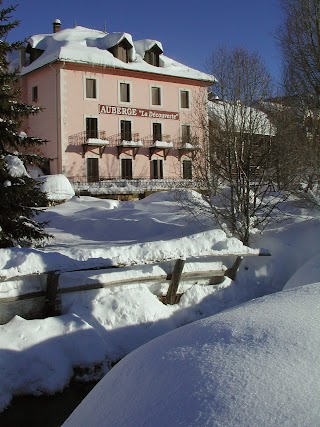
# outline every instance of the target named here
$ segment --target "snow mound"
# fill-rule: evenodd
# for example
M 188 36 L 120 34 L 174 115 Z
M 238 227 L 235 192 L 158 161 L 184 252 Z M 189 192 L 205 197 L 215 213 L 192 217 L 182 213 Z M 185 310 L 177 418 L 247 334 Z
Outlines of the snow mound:
M 319 332 L 320 324 L 320 286 L 310 285 L 258 299 L 211 317 L 180 328 L 148 343 L 127 356 L 108 373 L 78 407 L 63 425 L 64 427 L 101 426 L 180 426 L 276 427 L 280 426 L 295 427 L 313 427 L 320 424 L 319 398 L 320 394 Z
M 106 351 L 105 345 L 97 333 L 91 326 L 74 314 L 40 320 L 26 320 L 17 316 L 11 320 L 8 324 L 0 326 L 1 344 L 0 368 L 2 375 L 0 394 L 0 411 L 8 405 L 13 395 L 34 394 L 32 395 L 51 394 L 60 391 L 68 384 L 73 375 L 73 367 L 91 367 L 105 359 Z
M 37 181 L 41 182 L 41 190 L 46 193 L 49 200 L 54 201 L 63 201 L 71 199 L 75 194 L 74 190 L 69 181 L 64 175 L 60 174 L 58 175 L 48 175 L 37 178 Z
M 306 263 L 300 268 L 297 271 L 288 281 L 284 287 L 283 290 L 291 289 L 299 286 L 306 285 L 314 283 L 320 283 L 320 253 Z
M 5 156 L 5 161 L 7 165 L 7 169 L 10 176 L 14 177 L 29 176 L 23 163 L 19 158 L 18 156 L 12 155 L 9 155 Z
M 31 178 L 35 179 L 44 175 L 44 174 L 40 167 L 39 167 L 35 165 L 31 165 L 27 167 L 27 171 Z

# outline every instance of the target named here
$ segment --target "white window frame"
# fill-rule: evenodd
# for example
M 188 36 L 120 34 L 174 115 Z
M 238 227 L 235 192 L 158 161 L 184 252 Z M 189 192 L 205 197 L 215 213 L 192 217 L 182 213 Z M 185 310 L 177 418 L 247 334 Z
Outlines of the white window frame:
M 99 86 L 98 82 L 99 82 L 97 77 L 95 76 L 88 75 L 84 75 L 83 78 L 83 86 L 84 96 L 84 100 L 92 101 L 96 101 L 99 100 Z M 96 82 L 96 98 L 89 98 L 87 97 L 86 84 L 86 80 L 88 79 L 95 80 Z
M 162 108 L 163 106 L 163 87 L 161 85 L 155 84 L 151 84 L 150 87 L 150 106 L 154 108 Z M 152 88 L 159 88 L 160 90 L 160 104 L 153 104 L 152 101 Z
M 118 80 L 118 103 L 124 105 L 132 105 L 133 95 L 133 85 L 131 81 L 123 80 Z M 124 83 L 129 85 L 130 100 L 129 102 L 123 101 L 121 101 L 121 83 Z
M 191 108 L 191 90 L 186 88 L 179 88 L 179 109 L 185 111 L 189 111 Z M 183 92 L 188 92 L 188 107 L 182 107 L 181 102 L 181 93 Z

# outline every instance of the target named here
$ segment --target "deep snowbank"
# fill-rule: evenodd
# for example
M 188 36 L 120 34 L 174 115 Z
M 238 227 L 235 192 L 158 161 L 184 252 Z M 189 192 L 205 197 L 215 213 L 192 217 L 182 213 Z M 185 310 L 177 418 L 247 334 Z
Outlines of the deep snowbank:
M 91 326 L 74 314 L 69 314 L 62 316 L 38 320 L 25 320 L 17 316 L 11 320 L 8 324 L 0 326 L 1 343 L 0 356 L 1 385 L 0 390 L 0 411 L 8 405 L 13 395 L 34 394 L 34 395 L 51 394 L 62 390 L 68 384 L 74 373 L 73 367 L 91 368 L 105 360 L 106 354 L 106 346 L 97 333 Z
M 126 357 L 107 374 L 85 399 L 63 425 L 64 427 L 143 426 L 212 426 L 245 427 L 249 426 L 270 427 L 313 427 L 320 424 L 320 408 L 319 404 L 320 388 L 320 346 L 319 341 L 320 319 L 320 285 L 310 285 L 256 300 L 217 315 L 178 329 L 146 344 Z

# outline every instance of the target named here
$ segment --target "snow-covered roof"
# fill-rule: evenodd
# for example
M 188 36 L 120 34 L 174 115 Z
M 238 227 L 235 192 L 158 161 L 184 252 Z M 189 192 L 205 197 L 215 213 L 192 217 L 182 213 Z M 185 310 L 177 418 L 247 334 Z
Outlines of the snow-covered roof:
M 143 58 L 146 52 L 150 50 L 156 46 L 156 47 L 163 52 L 163 48 L 161 43 L 158 41 L 149 39 L 145 39 L 143 40 L 139 40 L 134 42 L 134 44 L 137 54 L 138 54 Z
M 237 131 L 253 133 L 259 135 L 263 135 L 274 136 L 276 132 L 276 129 L 270 121 L 266 113 L 253 107 L 246 106 L 239 102 L 236 103 L 218 100 L 214 101 L 209 101 L 208 106 L 209 116 L 218 120 L 222 128 L 226 128 L 231 123 L 235 125 Z
M 152 73 L 204 81 L 211 83 L 216 81 L 215 77 L 189 67 L 178 62 L 160 53 L 160 67 L 153 66 L 144 61 L 145 52 L 156 46 L 163 52 L 162 44 L 155 40 L 146 39 L 133 42 L 131 34 L 125 33 L 108 33 L 79 26 L 74 27 L 76 28 L 62 30 L 58 32 L 50 34 L 40 34 L 32 36 L 28 39 L 28 43 L 31 48 L 45 51 L 39 57 L 30 64 L 23 67 L 21 71 L 21 75 L 26 74 L 53 62 L 58 61 L 86 64 Z M 118 44 L 125 39 L 132 47 L 130 50 L 130 62 L 126 63 L 116 58 L 108 49 Z

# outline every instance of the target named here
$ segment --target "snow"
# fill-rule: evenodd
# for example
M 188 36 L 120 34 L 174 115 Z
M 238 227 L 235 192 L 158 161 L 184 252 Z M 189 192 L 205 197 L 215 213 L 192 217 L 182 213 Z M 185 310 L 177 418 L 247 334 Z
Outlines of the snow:
M 284 287 L 284 290 L 286 290 L 301 286 L 312 283 L 316 283 L 320 284 L 320 253 L 312 258 L 301 267 L 297 271 L 288 281 Z
M 246 106 L 240 103 L 235 104 L 217 100 L 215 101 L 209 101 L 208 104 L 209 114 L 212 118 L 216 118 L 219 122 L 222 128 L 230 127 L 231 122 L 235 124 L 239 132 L 243 131 L 260 135 L 275 136 L 276 130 L 270 121 L 266 113 L 255 108 Z
M 10 176 L 14 177 L 29 176 L 23 163 L 19 158 L 19 157 L 12 155 L 6 155 L 5 157 L 5 161 L 7 165 L 7 169 Z
M 93 392 L 98 409 L 89 397 L 66 425 L 99 425 L 105 409 L 108 425 L 207 425 L 312 426 L 320 424 L 315 400 L 319 393 L 318 371 L 319 291 L 320 273 L 319 252 L 320 215 L 289 199 L 281 207 L 287 214 L 285 222 L 273 221 L 264 232 L 253 236 L 253 249 L 246 248 L 236 239 L 228 236 L 207 219 L 199 217 L 194 222 L 176 201 L 174 193 L 160 192 L 139 201 L 102 200 L 91 197 L 73 197 L 64 204 L 47 208 L 38 218 L 42 221 L 50 221 L 46 231 L 56 238 L 38 248 L 8 248 L 0 250 L 0 297 L 7 298 L 44 289 L 45 283 L 37 273 L 52 270 L 68 271 L 77 268 L 103 268 L 99 270 L 60 273 L 59 287 L 64 289 L 88 283 L 114 283 L 102 289 L 60 294 L 62 315 L 54 318 L 27 320 L 17 317 L 0 327 L 0 369 L 4 374 L 0 389 L 0 410 L 5 409 L 14 395 L 25 394 L 54 393 L 66 386 L 80 366 L 86 374 L 83 379 L 100 378 L 106 373 L 111 362 L 122 361 L 109 371 Z M 186 258 L 185 271 L 209 270 L 228 268 L 236 258 L 229 253 L 258 253 L 259 248 L 268 248 L 272 257 L 245 257 L 235 281 L 226 278 L 218 285 L 210 285 L 204 280 L 194 279 L 183 283 L 181 302 L 172 306 L 163 305 L 158 297 L 167 291 L 168 283 L 164 277 L 171 271 L 175 259 Z M 289 281 L 306 285 L 284 292 L 280 292 Z M 198 193 L 186 191 L 185 198 L 203 200 Z M 168 406 L 166 394 L 176 392 L 174 405 Z M 122 420 L 114 421 L 118 414 L 123 414 Z M 124 279 L 128 284 L 113 284 Z M 151 275 L 159 277 L 157 281 L 150 280 Z M 131 424 L 127 419 L 127 414 L 132 414 Z M 35 274 L 22 279 L 23 274 Z M 215 258 L 204 259 L 209 254 Z
M 27 171 L 30 177 L 34 179 L 35 179 L 44 175 L 44 174 L 41 168 L 37 166 L 33 165 L 28 165 L 27 167 Z
M 47 64 L 57 61 L 91 64 L 93 65 L 139 71 L 193 79 L 209 82 L 215 82 L 215 77 L 191 68 L 161 54 L 160 57 L 161 67 L 156 67 L 147 63 L 143 60 L 146 49 L 147 50 L 155 44 L 162 49 L 161 43 L 156 41 L 151 41 L 147 39 L 134 42 L 131 35 L 127 33 L 107 33 L 78 26 L 74 28 L 62 30 L 53 34 L 43 34 L 35 35 L 29 38 L 28 42 L 32 48 L 43 50 L 45 52 L 32 63 L 22 68 L 21 73 L 23 75 L 35 70 Z M 107 50 L 123 40 L 125 38 L 132 47 L 129 52 L 131 62 L 125 63 L 115 57 Z
M 164 148 L 173 148 L 173 144 L 172 142 L 160 141 L 156 140 L 158 141 L 155 141 L 151 147 Z
M 91 145 L 100 145 L 105 146 L 109 144 L 109 141 L 107 140 L 95 138 L 88 138 L 86 142 L 86 144 Z
M 53 243 L 42 249 L 26 248 L 21 249 L 15 248 L 3 249 L 0 261 L 0 277 L 5 278 L 15 277 L 20 274 L 36 274 L 47 271 L 50 264 L 51 270 L 65 270 L 79 268 L 89 268 L 119 266 L 139 264 L 146 264 L 185 257 L 195 257 L 207 255 L 224 255 L 230 253 L 257 254 L 260 250 L 245 247 L 238 239 L 227 237 L 224 231 L 210 228 L 210 224 L 195 223 L 192 225 L 188 216 L 182 213 L 179 205 L 170 193 L 162 192 L 143 200 L 135 202 L 98 201 L 92 206 L 94 199 L 87 197 L 74 197 L 64 206 L 59 206 L 49 209 L 45 215 L 38 218 L 50 221 L 49 233 L 55 236 Z
M 119 145 L 121 146 L 128 147 L 132 146 L 133 147 L 143 147 L 143 145 L 142 141 L 132 141 L 122 140 Z
M 48 200 L 57 201 L 63 201 L 71 199 L 75 194 L 74 190 L 69 181 L 63 174 L 59 174 L 57 175 L 51 175 L 41 176 L 35 179 L 41 183 L 40 190 L 48 194 L 47 195 Z
M 144 39 L 146 40 L 139 40 L 134 42 L 135 50 L 136 48 L 136 53 L 140 55 L 143 58 L 146 52 L 150 50 L 155 46 L 156 46 L 160 49 L 159 50 L 163 52 L 163 48 L 162 44 L 158 41 L 149 39 Z
M 320 322 L 320 287 L 315 284 L 288 292 L 280 293 L 260 299 L 178 329 L 147 344 L 129 355 L 110 371 L 77 408 L 63 426 L 133 426 L 223 426 L 234 427 L 257 426 L 261 427 L 280 426 L 319 426 L 320 416 L 319 400 L 320 392 L 319 334 Z
M 6 407 L 10 401 L 11 395 L 26 394 L 52 394 L 64 388 L 65 384 L 69 382 L 73 374 L 73 367 L 78 366 L 85 368 L 101 363 L 106 354 L 106 346 L 97 333 L 91 326 L 74 314 L 68 314 L 63 316 L 38 320 L 25 320 L 17 315 L 8 324 L 0 326 L 1 342 L 1 368 L 2 376 L 0 392 L 0 408 Z

